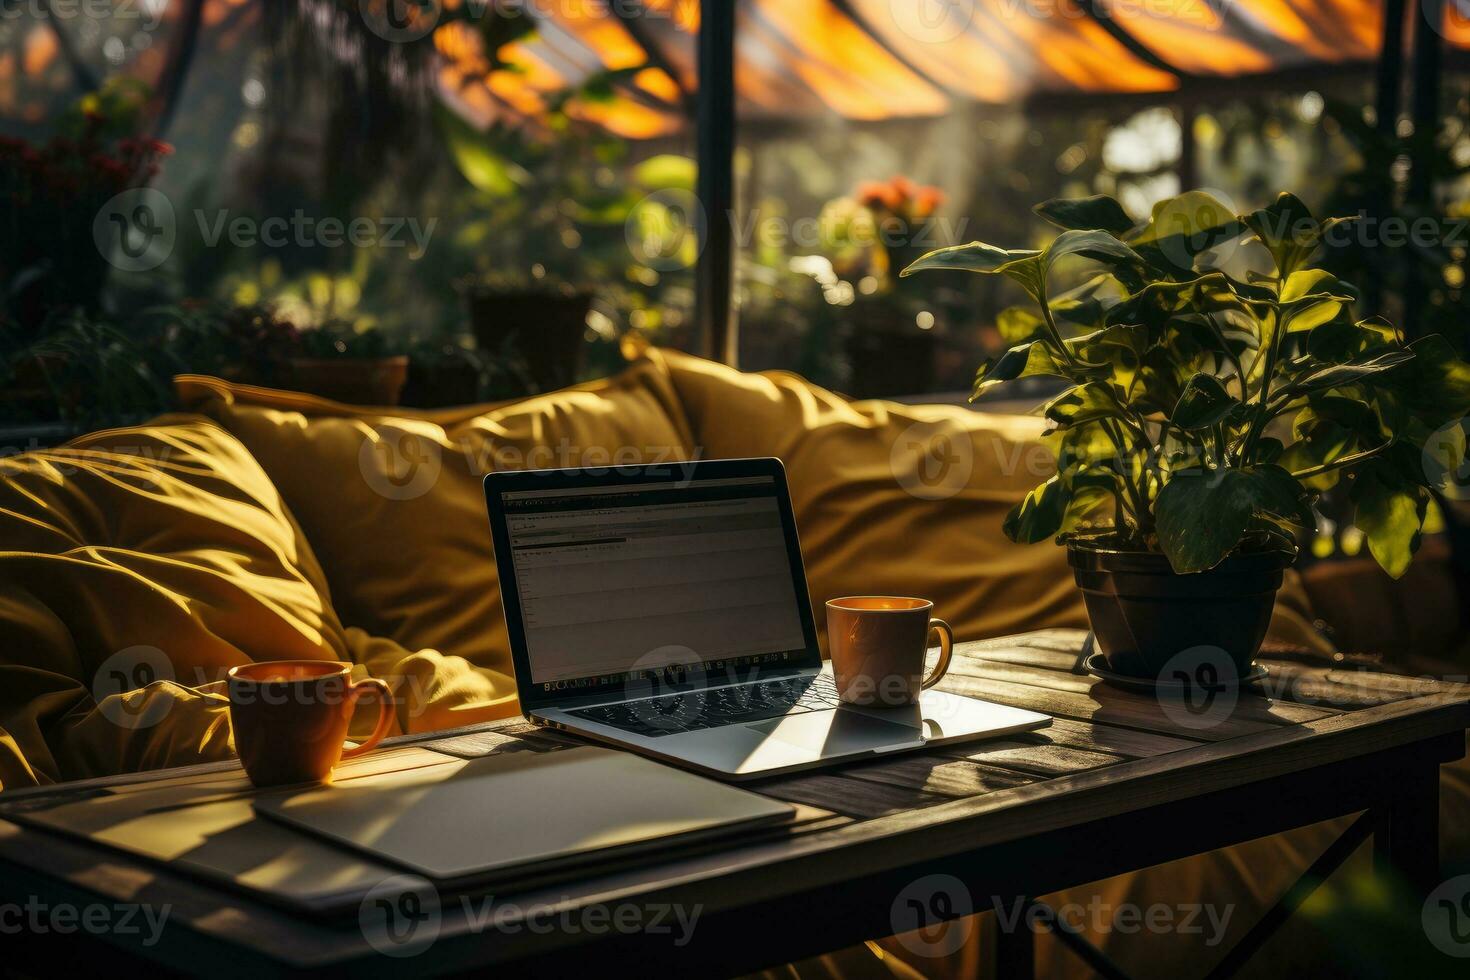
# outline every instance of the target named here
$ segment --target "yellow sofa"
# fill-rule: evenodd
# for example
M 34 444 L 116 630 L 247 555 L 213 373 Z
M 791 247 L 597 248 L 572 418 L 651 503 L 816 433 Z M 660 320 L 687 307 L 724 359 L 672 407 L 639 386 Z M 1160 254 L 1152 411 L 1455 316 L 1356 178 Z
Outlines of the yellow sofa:
M 382 677 L 394 688 L 398 731 L 425 731 L 505 717 L 518 711 L 480 482 L 491 469 L 775 455 L 786 463 L 819 627 L 823 600 L 838 593 L 895 592 L 930 596 L 962 640 L 1086 622 L 1061 548 L 1012 546 L 999 532 L 1002 516 L 1052 465 L 1037 443 L 1041 420 L 944 407 L 851 402 L 783 372 L 751 375 L 675 352 L 653 350 L 614 378 L 514 402 L 434 411 L 365 408 L 195 376 L 176 379 L 183 413 L 137 427 L 95 433 L 63 447 L 0 461 L 0 789 L 229 757 L 228 723 L 219 681 L 230 666 L 254 660 L 316 658 L 352 661 L 358 674 Z M 1325 649 L 1294 578 L 1279 598 L 1272 637 L 1297 646 Z M 1277 846 L 1261 858 L 1273 866 L 1299 867 L 1315 854 L 1316 839 Z M 1266 876 L 1240 875 L 1231 887 L 1271 894 Z M 1118 886 L 1128 891 L 1147 885 L 1147 872 Z M 891 955 L 862 968 L 898 969 Z

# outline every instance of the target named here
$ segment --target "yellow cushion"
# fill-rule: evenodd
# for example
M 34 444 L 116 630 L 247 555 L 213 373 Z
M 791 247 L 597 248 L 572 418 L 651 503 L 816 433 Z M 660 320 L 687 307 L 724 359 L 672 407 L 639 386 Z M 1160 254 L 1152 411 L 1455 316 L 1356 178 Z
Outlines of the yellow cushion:
M 874 593 L 926 596 L 963 640 L 1010 634 L 1045 627 L 1087 627 L 1086 615 L 1063 549 L 1048 545 L 1018 546 L 1000 532 L 1004 516 L 1027 492 L 1054 471 L 1054 460 L 1036 441 L 1045 424 L 1040 418 L 979 412 L 960 406 L 908 406 L 879 401 L 852 402 L 783 371 L 748 374 L 673 351 L 659 351 L 705 457 L 777 456 L 786 465 L 814 609 L 825 646 L 825 600 L 836 596 Z M 1271 636 L 1294 645 L 1323 648 L 1297 577 L 1291 574 L 1279 598 Z
M 6 638 L 0 659 L 0 784 L 14 785 L 227 756 L 228 738 L 221 698 L 185 689 L 213 683 L 231 666 L 255 659 L 341 659 L 347 652 L 342 628 L 331 610 L 322 571 L 269 480 L 240 443 L 208 419 L 179 417 L 148 426 L 95 433 L 60 449 L 29 453 L 0 461 L 0 630 Z M 161 682 L 145 693 L 123 694 L 152 680 Z
M 505 678 L 499 708 L 505 715 L 515 712 L 513 675 L 482 488 L 482 477 L 492 470 L 684 460 L 690 452 L 688 429 L 660 363 L 644 361 L 610 379 L 515 402 L 431 411 L 354 407 L 300 394 L 241 386 L 199 376 L 180 376 L 175 383 L 182 402 L 217 419 L 244 442 L 277 485 L 319 555 L 343 622 L 415 650 L 427 648 L 463 659 Z
M 214 422 L 194 415 L 86 436 L 66 447 L 0 460 L 0 637 L 0 788 L 228 758 L 231 753 L 221 678 L 229 667 L 254 660 L 323 659 L 352 661 L 355 675 L 383 677 L 393 689 L 397 731 L 434 730 L 501 717 L 514 689 L 509 677 L 432 649 L 412 649 L 356 628 L 344 629 L 332 607 L 323 570 L 269 478 L 241 443 Z M 353 736 L 365 736 L 377 714 L 369 703 L 354 721 Z

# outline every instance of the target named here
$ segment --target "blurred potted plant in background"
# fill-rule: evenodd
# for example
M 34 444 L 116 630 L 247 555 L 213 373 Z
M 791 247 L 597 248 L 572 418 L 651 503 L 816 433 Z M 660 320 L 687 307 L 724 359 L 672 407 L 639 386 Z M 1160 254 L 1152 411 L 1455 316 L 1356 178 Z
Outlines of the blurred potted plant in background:
M 409 356 L 385 331 L 370 327 L 362 330 L 342 321 L 328 321 L 318 326 L 299 330 L 300 350 L 288 360 L 291 388 L 344 403 L 396 407 L 408 376 Z
M 927 392 L 933 384 L 935 342 L 933 313 L 924 309 L 921 298 L 898 289 L 896 271 L 909 265 L 935 243 L 927 240 L 927 226 L 945 197 L 937 187 L 918 185 L 904 176 L 897 176 L 885 181 L 864 181 L 849 195 L 837 198 L 824 205 L 819 221 L 824 248 L 837 275 L 856 286 L 848 303 L 850 327 L 846 342 L 850 371 L 849 390 L 856 398 Z
M 454 233 L 454 245 L 474 254 L 474 270 L 458 282 L 476 343 L 492 357 L 515 357 L 523 367 L 532 390 L 549 390 L 573 383 L 582 377 L 595 295 L 589 283 L 623 280 L 631 262 L 624 228 L 635 227 L 648 196 L 658 191 L 693 191 L 694 162 L 678 155 L 656 156 L 627 168 L 621 175 L 612 168 L 627 156 L 627 143 L 567 116 L 566 105 L 573 100 L 596 101 L 624 71 L 608 71 L 547 96 L 546 117 L 541 126 L 495 122 L 482 131 L 442 104 L 436 108 L 436 123 L 462 176 L 475 191 L 468 204 L 470 216 Z
M 1187 651 L 1224 651 L 1237 679 L 1247 676 L 1268 624 L 1284 568 L 1295 559 L 1298 540 L 1317 526 L 1312 506 L 1318 494 L 1343 480 L 1374 559 L 1392 576 L 1403 575 L 1420 540 L 1433 488 L 1466 458 L 1462 418 L 1470 411 L 1470 368 L 1440 335 L 1409 342 L 1382 318 L 1352 319 L 1353 288 L 1309 261 L 1329 232 L 1347 219 L 1318 220 L 1290 193 L 1256 212 L 1238 215 L 1196 190 L 1161 202 L 1140 225 L 1111 197 L 1045 201 L 1036 212 L 1064 231 L 1042 249 L 1007 250 L 979 242 L 936 250 L 904 270 L 947 269 L 1004 275 L 1021 285 L 1037 304 L 1036 332 L 980 369 L 975 397 L 1006 381 L 1037 374 L 1062 377 L 1070 386 L 1042 407 L 1059 470 L 1010 511 L 1003 529 L 1013 541 L 1030 543 L 1052 538 L 1066 545 L 1103 656 L 1113 672 L 1153 680 L 1181 665 L 1173 658 Z M 1075 328 L 1067 329 L 1054 306 L 1050 282 L 1053 267 L 1072 259 L 1101 265 L 1083 302 L 1073 293 L 1061 303 Z
M 0 240 L 0 280 L 5 290 L 3 306 L 21 328 L 37 334 L 52 310 L 72 306 L 96 313 L 110 268 L 93 233 L 102 208 L 115 194 L 145 185 L 157 172 L 162 158 L 172 152 L 168 144 L 135 136 L 149 90 L 135 79 L 110 79 L 100 90 L 82 97 L 58 122 L 53 137 L 38 147 L 21 140 L 0 137 L 0 199 L 7 204 L 0 218 L 5 227 Z

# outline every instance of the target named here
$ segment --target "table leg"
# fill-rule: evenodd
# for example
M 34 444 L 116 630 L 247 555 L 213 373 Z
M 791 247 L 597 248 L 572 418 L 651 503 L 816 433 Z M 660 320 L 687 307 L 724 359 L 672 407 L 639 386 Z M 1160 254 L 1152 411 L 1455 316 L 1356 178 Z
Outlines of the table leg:
M 1375 807 L 1374 843 L 1375 867 L 1378 873 L 1392 875 L 1405 884 L 1420 898 L 1427 896 L 1441 881 L 1439 850 L 1439 765 L 1432 760 L 1406 767 L 1391 793 Z
M 995 918 L 996 930 L 995 975 L 998 980 L 1031 980 L 1035 975 L 1035 958 L 1034 935 L 1024 912 L 1029 906 L 1029 900 L 1018 901 L 1017 907 L 1023 910 L 1023 914 L 1007 929 L 999 914 Z

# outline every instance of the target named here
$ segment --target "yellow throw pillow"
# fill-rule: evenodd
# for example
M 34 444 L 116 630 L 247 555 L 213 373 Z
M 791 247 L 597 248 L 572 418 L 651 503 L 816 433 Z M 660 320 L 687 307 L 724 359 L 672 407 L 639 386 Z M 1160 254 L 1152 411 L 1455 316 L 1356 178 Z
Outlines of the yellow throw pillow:
M 144 426 L 93 433 L 65 447 L 0 459 L 0 675 L 0 746 L 0 782 L 19 784 L 228 757 L 223 700 L 191 689 L 216 682 L 230 666 L 258 659 L 342 659 L 347 651 L 343 630 L 329 604 L 323 572 L 268 478 L 240 442 L 212 421 L 196 417 L 166 417 Z M 124 693 L 154 681 L 166 682 L 136 695 Z
M 777 456 L 786 465 L 816 619 L 825 641 L 825 600 L 836 596 L 873 593 L 923 596 L 935 600 L 936 615 L 949 621 L 960 639 L 973 639 L 1051 627 L 1087 627 L 1085 611 L 1062 547 L 1013 545 L 1000 531 L 1004 516 L 1030 489 L 1054 472 L 1054 459 L 1036 440 L 1045 425 L 1041 418 L 974 411 L 960 406 L 909 406 L 879 401 L 851 402 L 784 371 L 749 374 L 676 352 L 660 350 L 696 438 L 707 458 Z M 1322 649 L 1298 578 L 1289 574 L 1272 626 L 1273 638 Z
M 688 427 L 661 363 L 646 360 L 609 379 L 514 402 L 430 411 L 349 406 L 301 394 L 241 386 L 194 375 L 175 379 L 181 402 L 220 421 L 250 449 L 280 490 L 319 555 L 342 621 L 413 650 L 428 649 L 467 659 L 473 665 L 513 676 L 481 479 L 492 470 L 621 464 L 686 459 L 691 451 Z M 504 713 L 515 711 L 513 683 L 506 686 Z

